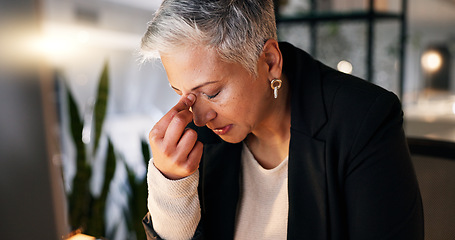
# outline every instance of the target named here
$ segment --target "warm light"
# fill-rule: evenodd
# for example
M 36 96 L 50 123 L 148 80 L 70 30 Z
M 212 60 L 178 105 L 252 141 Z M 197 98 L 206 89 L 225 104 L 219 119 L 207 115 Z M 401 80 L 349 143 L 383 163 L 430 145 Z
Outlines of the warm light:
M 453 103 L 452 106 L 452 111 L 454 115 L 455 113 L 455 103 Z
M 36 38 L 30 38 L 29 40 L 27 51 L 38 56 L 42 56 L 53 63 L 59 63 L 63 59 L 73 53 L 75 49 L 75 44 L 66 38 L 54 35 L 45 36 Z
M 437 51 L 433 50 L 429 50 L 422 55 L 421 62 L 423 69 L 428 72 L 433 72 L 438 70 L 442 65 L 442 58 L 441 54 Z
M 90 34 L 86 31 L 82 30 L 78 33 L 77 38 L 80 43 L 87 43 L 90 39 Z
M 68 45 L 63 41 L 59 39 L 50 37 L 46 37 L 46 38 L 37 39 L 32 43 L 32 47 L 35 51 L 40 52 L 46 54 L 57 55 L 62 54 L 68 50 Z
M 79 233 L 80 234 L 77 234 L 69 238 L 66 239 L 68 240 L 95 240 L 96 238 L 91 236 Z
M 337 69 L 342 72 L 344 73 L 351 74 L 353 69 L 353 67 L 351 63 L 347 61 L 344 60 L 340 61 L 337 65 Z

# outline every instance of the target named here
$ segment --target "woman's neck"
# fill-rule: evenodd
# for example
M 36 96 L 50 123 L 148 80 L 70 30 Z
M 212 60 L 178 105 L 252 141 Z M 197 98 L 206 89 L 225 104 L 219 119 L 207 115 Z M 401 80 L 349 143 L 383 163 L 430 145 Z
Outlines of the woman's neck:
M 270 106 L 270 111 L 268 115 L 246 139 L 246 143 L 252 153 L 261 166 L 267 169 L 273 168 L 277 166 L 288 156 L 289 152 L 290 131 L 291 117 L 289 85 L 284 76 L 282 79 L 283 83 L 281 88 L 278 93 L 278 99 L 272 99 Z

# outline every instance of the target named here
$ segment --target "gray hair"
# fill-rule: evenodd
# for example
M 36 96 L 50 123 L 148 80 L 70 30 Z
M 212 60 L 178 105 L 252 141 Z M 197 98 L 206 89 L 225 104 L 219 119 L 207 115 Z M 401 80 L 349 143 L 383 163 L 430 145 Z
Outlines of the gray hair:
M 144 60 L 158 58 L 164 54 L 190 47 L 203 46 L 216 50 L 223 61 L 239 63 L 252 74 L 257 75 L 257 62 L 266 41 L 270 39 L 277 39 L 273 0 L 164 0 L 152 19 L 149 23 L 147 31 L 142 39 L 141 52 Z

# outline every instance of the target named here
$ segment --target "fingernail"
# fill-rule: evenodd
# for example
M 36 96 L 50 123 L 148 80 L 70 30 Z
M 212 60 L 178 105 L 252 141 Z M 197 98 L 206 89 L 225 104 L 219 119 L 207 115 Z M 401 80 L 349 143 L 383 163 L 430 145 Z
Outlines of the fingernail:
M 195 98 L 194 94 L 189 94 L 187 97 L 188 101 L 189 99 L 192 104 L 193 104 L 195 100 L 196 96 Z

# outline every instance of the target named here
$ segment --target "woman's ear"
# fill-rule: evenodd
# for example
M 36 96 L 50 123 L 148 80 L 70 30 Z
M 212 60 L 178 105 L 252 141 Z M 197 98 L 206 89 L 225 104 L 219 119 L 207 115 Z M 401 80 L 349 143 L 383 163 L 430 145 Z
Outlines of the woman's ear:
M 268 65 L 268 76 L 269 80 L 275 79 L 277 78 L 281 78 L 283 59 L 281 52 L 279 48 L 279 45 L 277 41 L 273 39 L 270 39 L 265 42 L 263 49 L 263 52 L 266 64 Z

